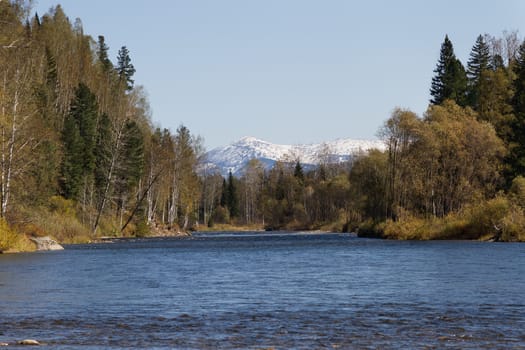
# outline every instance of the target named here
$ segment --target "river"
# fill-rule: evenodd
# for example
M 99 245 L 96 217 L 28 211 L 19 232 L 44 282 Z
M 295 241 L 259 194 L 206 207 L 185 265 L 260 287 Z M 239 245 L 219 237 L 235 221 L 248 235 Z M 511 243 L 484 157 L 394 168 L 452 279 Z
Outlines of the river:
M 27 338 L 36 339 L 49 349 L 364 349 L 456 348 L 467 349 L 525 348 L 525 244 L 448 241 L 415 242 L 363 239 L 347 234 L 243 233 L 196 233 L 193 237 L 184 239 L 152 239 L 121 241 L 109 244 L 71 245 L 63 251 L 8 255 L 0 255 L 0 341 L 12 344 Z

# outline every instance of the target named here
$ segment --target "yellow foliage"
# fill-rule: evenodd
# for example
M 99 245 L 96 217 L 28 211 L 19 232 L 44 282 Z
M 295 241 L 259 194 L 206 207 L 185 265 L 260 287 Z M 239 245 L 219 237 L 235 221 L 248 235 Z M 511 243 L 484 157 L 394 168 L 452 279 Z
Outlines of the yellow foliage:
M 76 214 L 75 205 L 73 201 L 71 200 L 65 199 L 64 197 L 60 196 L 52 196 L 49 200 L 49 206 L 50 210 L 60 215 L 71 216 L 75 216 Z
M 412 216 L 406 214 L 398 221 L 387 220 L 382 227 L 383 237 L 389 239 L 412 240 L 457 239 L 492 239 L 506 241 L 525 241 L 525 210 L 519 206 L 514 204 L 506 197 L 499 196 L 490 200 L 480 202 L 476 205 L 472 205 L 458 212 L 448 214 L 443 218 L 424 218 Z
M 0 222 L 0 251 L 11 252 L 34 251 L 36 247 L 29 240 L 25 235 L 19 234 L 13 231 L 9 226 L 5 220 L 1 219 Z

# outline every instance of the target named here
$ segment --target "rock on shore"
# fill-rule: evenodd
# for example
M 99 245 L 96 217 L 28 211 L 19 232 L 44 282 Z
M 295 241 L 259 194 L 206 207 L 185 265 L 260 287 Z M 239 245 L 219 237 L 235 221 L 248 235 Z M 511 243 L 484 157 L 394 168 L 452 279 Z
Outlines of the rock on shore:
M 46 237 L 31 237 L 30 240 L 35 243 L 38 251 L 64 250 L 64 248 L 49 236 L 44 236 Z

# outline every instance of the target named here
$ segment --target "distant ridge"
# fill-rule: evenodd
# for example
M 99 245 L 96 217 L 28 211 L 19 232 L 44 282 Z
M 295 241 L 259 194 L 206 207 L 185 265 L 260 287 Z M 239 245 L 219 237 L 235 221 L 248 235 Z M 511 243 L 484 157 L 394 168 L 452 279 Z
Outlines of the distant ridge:
M 272 167 L 278 160 L 286 160 L 295 161 L 297 158 L 304 166 L 314 166 L 319 164 L 321 157 L 332 163 L 344 162 L 361 153 L 374 149 L 384 150 L 385 146 L 382 141 L 374 140 L 363 140 L 343 139 L 315 144 L 281 145 L 272 143 L 252 137 L 244 137 L 239 140 L 224 147 L 218 147 L 210 151 L 206 155 L 206 168 L 218 171 L 224 176 L 227 176 L 230 170 L 236 177 L 242 175 L 244 169 L 248 162 L 253 159 L 258 159 L 268 169 Z

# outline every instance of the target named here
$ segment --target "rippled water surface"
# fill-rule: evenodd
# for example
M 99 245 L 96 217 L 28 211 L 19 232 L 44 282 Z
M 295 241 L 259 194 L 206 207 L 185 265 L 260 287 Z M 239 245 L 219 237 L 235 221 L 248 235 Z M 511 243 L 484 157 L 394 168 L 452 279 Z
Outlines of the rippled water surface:
M 0 341 L 12 344 L 21 339 L 32 338 L 44 342 L 43 348 L 58 349 L 332 349 L 395 348 L 525 349 L 525 245 L 470 242 L 401 242 L 361 239 L 342 234 L 233 234 L 196 234 L 193 238 L 126 241 L 110 244 L 67 246 L 65 251 L 0 256 Z

